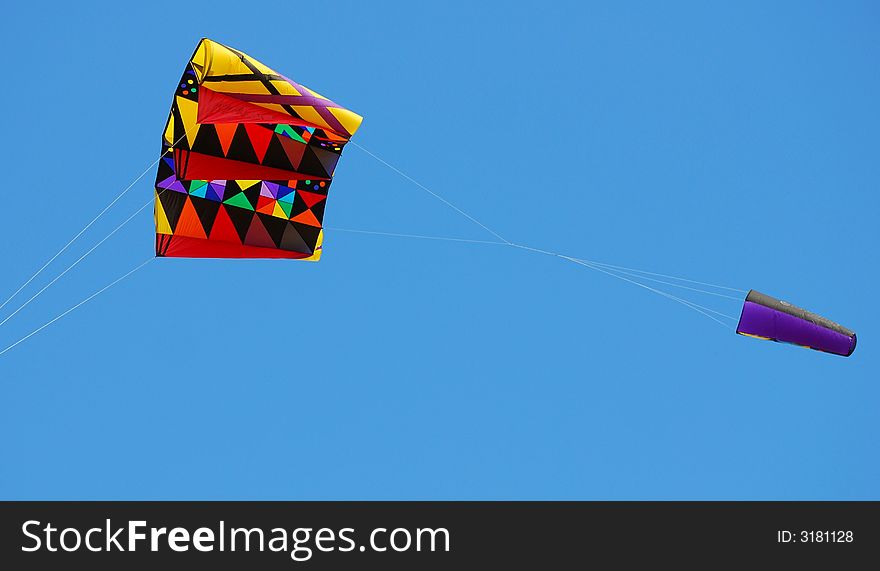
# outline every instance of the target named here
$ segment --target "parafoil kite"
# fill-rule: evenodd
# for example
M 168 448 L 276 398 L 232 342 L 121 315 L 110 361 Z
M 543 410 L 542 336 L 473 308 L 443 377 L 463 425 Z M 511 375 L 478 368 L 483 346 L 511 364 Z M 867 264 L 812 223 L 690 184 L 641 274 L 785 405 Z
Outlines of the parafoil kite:
M 851 355 L 856 348 L 857 336 L 854 332 L 828 319 L 767 295 L 751 290 L 746 297 L 736 331 L 739 334 L 756 338 L 794 344 L 824 352 L 845 356 Z
M 162 151 L 155 187 L 156 255 L 172 257 L 320 259 L 323 238 L 322 223 L 329 188 L 342 150 L 361 123 L 362 117 L 284 76 L 242 52 L 207 39 L 201 39 L 176 88 L 170 115 L 163 134 Z

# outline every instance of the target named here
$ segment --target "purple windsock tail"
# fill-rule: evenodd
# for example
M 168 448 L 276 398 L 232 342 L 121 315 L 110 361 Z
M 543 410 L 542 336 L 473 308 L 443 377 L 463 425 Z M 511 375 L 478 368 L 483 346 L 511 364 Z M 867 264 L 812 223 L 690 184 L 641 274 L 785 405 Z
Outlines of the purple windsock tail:
M 824 352 L 845 356 L 851 355 L 855 350 L 857 339 L 855 332 L 823 317 L 751 289 L 745 300 L 736 332 L 742 335 L 798 345 Z

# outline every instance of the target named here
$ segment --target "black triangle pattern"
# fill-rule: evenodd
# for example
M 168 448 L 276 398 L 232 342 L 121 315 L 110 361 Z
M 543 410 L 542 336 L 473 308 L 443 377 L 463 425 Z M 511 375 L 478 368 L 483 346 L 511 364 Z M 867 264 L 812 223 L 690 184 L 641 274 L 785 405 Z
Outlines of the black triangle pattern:
M 281 241 L 279 247 L 286 250 L 313 253 L 314 251 L 315 245 L 308 244 L 298 232 L 292 223 L 287 224 Z
M 200 126 L 192 146 L 192 151 L 213 156 L 223 156 L 223 152 L 219 137 L 216 130 L 215 126 L 210 124 Z
M 187 194 L 161 189 L 157 189 L 158 197 L 170 226 L 172 230 L 175 229 L 179 220 L 187 198 Z
M 323 219 L 325 210 L 326 200 L 323 200 L 312 206 L 311 210 L 319 222 L 323 223 Z
M 311 247 L 314 248 L 317 243 L 317 240 L 321 229 L 308 225 L 291 221 L 290 223 L 294 228 Z
M 246 197 L 253 208 L 256 209 L 257 207 L 261 189 L 261 184 L 257 183 L 248 188 L 244 189 L 243 192 Z
M 346 141 L 342 141 L 333 133 L 319 129 L 293 128 L 307 140 L 303 143 L 289 136 L 290 131 L 276 130 L 277 125 L 265 123 L 248 125 L 238 124 L 225 153 L 216 126 L 210 123 L 200 124 L 195 136 L 181 137 L 186 131 L 178 104 L 183 98 L 198 103 L 200 90 L 211 87 L 195 82 L 195 88 L 177 89 L 172 104 L 169 120 L 173 131 L 171 136 L 182 139 L 173 143 L 179 159 L 183 154 L 177 151 L 189 150 L 200 154 L 274 168 L 292 173 L 288 180 L 272 181 L 287 186 L 294 186 L 300 190 L 326 195 L 336 166 Z M 157 199 L 173 231 L 178 225 L 187 200 L 189 200 L 206 235 L 210 235 L 220 209 L 224 209 L 243 244 L 247 238 L 249 229 L 266 229 L 262 239 L 256 232 L 253 240 L 265 242 L 266 233 L 278 248 L 308 254 L 314 253 L 321 228 L 279 217 L 218 202 L 242 192 L 254 210 L 260 202 L 261 184 L 254 184 L 243 190 L 239 182 L 232 180 L 225 181 L 225 189 L 218 188 L 216 195 L 209 193 L 207 198 L 189 195 L 190 181 L 178 179 L 169 189 L 158 187 L 158 183 L 163 182 L 175 175 L 174 162 L 159 160 L 157 171 Z M 319 200 L 310 209 L 299 193 L 295 191 L 289 217 L 296 217 L 310 210 L 318 222 L 323 222 L 327 200 Z M 256 129 L 270 131 L 271 136 L 262 160 L 258 157 L 248 132 Z M 185 71 L 181 85 L 196 77 L 190 64 Z M 171 241 L 157 242 L 157 250 Z M 162 150 L 171 150 L 166 142 Z
M 190 196 L 194 208 L 198 216 L 206 236 L 210 235 L 211 229 L 218 213 L 221 203 L 195 196 Z
M 291 163 L 286 154 L 282 145 L 275 135 L 270 141 L 262 164 L 266 166 L 272 167 L 294 172 L 297 170 L 295 168 Z
M 243 244 L 255 212 L 232 206 L 224 205 L 226 211 Z
M 310 146 L 304 152 L 300 165 L 300 172 L 318 177 L 319 178 L 329 178 L 330 176 L 325 170 L 324 166 L 316 155 L 315 150 Z
M 285 230 L 285 227 L 291 223 L 288 220 L 261 213 L 257 213 L 258 218 L 259 217 L 267 231 L 275 243 L 276 247 L 279 246 Z
M 244 124 L 239 124 L 236 129 L 231 142 L 229 148 L 226 158 L 260 165 L 256 152 L 253 147 L 248 136 Z

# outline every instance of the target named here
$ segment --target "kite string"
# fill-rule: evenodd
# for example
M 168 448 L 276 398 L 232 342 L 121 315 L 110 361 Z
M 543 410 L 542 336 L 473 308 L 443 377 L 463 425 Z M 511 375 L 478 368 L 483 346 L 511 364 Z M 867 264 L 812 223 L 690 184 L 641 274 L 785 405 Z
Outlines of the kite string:
M 325 226 L 325 230 L 336 232 L 343 232 L 372 235 L 431 240 L 467 243 L 506 246 L 529 250 L 565 258 L 563 255 L 523 246 L 516 244 L 511 244 L 495 241 L 478 240 L 452 237 L 373 231 Z M 627 275 L 637 279 L 648 280 L 659 283 L 738 301 L 742 299 L 714 292 L 654 279 L 621 270 L 603 268 L 615 274 Z M 707 311 L 735 320 L 736 318 L 689 301 L 685 300 Z M 593 266 L 600 266 L 595 262 L 579 258 L 573 259 Z
M 713 309 L 679 297 L 624 277 L 618 274 L 630 275 L 640 279 L 651 279 L 618 270 L 610 270 L 596 266 L 590 261 L 572 257 L 557 253 L 512 243 L 469 239 L 441 236 L 434 236 L 362 230 L 333 227 L 325 227 L 326 230 L 385 236 L 457 242 L 506 246 L 544 254 L 567 260 L 618 278 L 678 302 L 702 314 L 727 327 L 729 326 L 705 312 L 709 312 L 736 322 L 736 318 Z M 738 300 L 740 299 L 707 291 L 653 279 L 662 283 L 702 292 Z
M 161 161 L 168 151 L 167 149 L 139 175 L 132 181 L 103 209 L 46 262 L 0 305 L 0 310 L 4 307 L 35 279 L 55 260 L 63 253 L 96 222 L 108 211 L 139 181 Z M 171 148 L 186 137 L 186 131 L 172 146 Z
M 117 232 L 154 201 L 155 198 L 151 198 L 143 205 L 96 244 L 54 278 L 30 298 L 17 308 L 0 322 L 0 327 L 4 324 L 38 297 L 62 277 L 77 265 Z M 107 207 L 60 251 L 14 294 L 4 304 L 8 303 L 19 292 L 50 263 L 74 241 L 96 220 L 105 212 L 124 194 L 169 152 L 173 149 L 173 145 L 181 141 L 188 134 L 189 128 L 167 149 L 140 175 Z M 167 189 L 161 188 L 156 196 L 160 196 Z
M 636 275 L 627 272 L 638 272 L 650 275 L 655 275 L 735 291 L 746 291 L 694 280 L 576 258 L 511 242 L 463 210 L 362 146 L 352 142 L 356 146 L 383 164 L 498 238 L 501 242 L 457 238 L 369 231 L 339 228 L 335 230 L 350 232 L 424 239 L 504 245 L 561 258 L 620 279 L 682 304 L 700 313 L 726 327 L 729 326 L 706 312 L 714 313 L 735 321 L 735 318 L 714 310 L 619 275 L 618 273 L 665 284 L 734 299 L 739 299 L 720 294 Z M 148 172 L 168 153 L 167 149 L 137 177 L 96 216 L 9 297 L 0 305 L 0 309 L 6 305 L 56 259 L 117 202 Z M 0 322 L 0 327 L 4 324 L 122 228 L 154 200 L 152 198 L 142 206 L 12 313 Z M 137 271 L 154 258 L 152 256 L 144 262 L 11 345 L 0 351 L 1 355 L 52 324 Z M 175 144 L 185 137 L 186 133 L 175 142 Z
M 710 314 L 710 312 L 721 316 L 736 322 L 736 318 L 722 313 L 693 302 L 654 288 L 617 274 L 612 273 L 604 269 L 589 264 L 577 259 L 562 255 L 559 256 L 563 258 L 606 274 L 617 278 L 652 292 L 677 302 L 711 319 L 726 328 L 735 328 L 731 325 L 723 322 Z
M 556 257 L 584 266 L 617 278 L 667 298 L 678 302 L 700 313 L 727 328 L 731 326 L 706 313 L 708 312 L 714 313 L 735 321 L 736 318 L 722 313 L 690 301 L 657 289 L 591 264 L 590 262 L 555 252 L 518 244 L 511 244 L 512 247 Z
M 452 237 L 399 233 L 374 231 L 346 228 L 332 227 L 324 226 L 325 230 L 336 232 L 344 232 L 362 234 L 397 237 L 419 239 L 456 242 L 509 246 L 510 244 L 506 242 L 496 241 L 480 240 Z
M 591 263 L 600 266 L 617 270 L 622 270 L 639 273 L 687 282 L 740 293 L 748 293 L 748 290 L 710 283 L 677 276 L 654 272 L 622 266 L 604 263 L 595 261 L 591 261 Z
M 469 239 L 454 237 L 374 231 L 324 226 L 325 230 L 336 232 L 343 232 L 372 235 L 431 240 L 507 246 L 513 245 L 504 242 Z M 736 297 L 708 290 L 693 287 L 640 275 L 631 270 L 617 269 L 618 267 L 578 258 L 580 260 L 622 274 L 635 278 L 680 288 L 737 301 L 742 301 L 742 297 Z M 691 283 L 695 280 L 687 280 Z
M 498 233 L 466 212 L 388 162 L 359 144 L 351 142 L 357 147 L 375 159 L 428 193 L 501 240 L 504 244 L 513 247 L 558 257 L 631 283 L 657 294 L 680 303 L 709 318 L 727 328 L 730 326 L 706 312 L 704 307 L 636 281 L 614 273 L 608 269 L 604 269 L 587 261 L 557 253 L 514 243 L 504 238 Z M 731 319 L 735 318 L 710 310 Z
M 152 198 L 142 206 L 86 252 L 38 291 L 30 298 L 22 304 L 0 322 L 0 326 L 4 325 L 8 321 L 38 297 L 45 291 L 88 256 L 117 232 L 148 206 L 153 202 L 154 198 Z
M 396 167 L 354 141 L 350 141 L 350 143 L 363 151 L 401 176 L 430 194 L 457 212 L 482 228 L 506 244 L 511 244 L 511 242 L 460 208 L 427 187 Z
M 620 269 L 616 269 L 609 266 L 604 266 L 593 261 L 577 258 L 581 261 L 587 262 L 594 266 L 601 267 L 625 275 L 638 279 L 671 286 L 718 297 L 741 302 L 743 298 L 724 294 L 690 286 L 685 285 L 649 277 Z
M 68 309 L 16 341 L 0 351 L 1 356 L 12 349 L 64 317 L 75 310 L 136 272 L 156 258 L 151 256 L 134 268 Z
M 440 195 L 390 163 L 354 141 L 350 141 L 350 143 L 415 185 L 424 190 L 451 208 L 501 240 L 504 244 L 513 245 L 511 241 L 504 238 L 498 233 Z M 687 282 L 747 294 L 748 290 L 721 285 L 665 274 L 599 262 L 594 260 L 587 260 L 592 264 L 619 270 L 635 272 Z M 363 233 L 370 233 L 366 231 L 359 231 Z M 343 229 L 341 231 L 354 231 Z

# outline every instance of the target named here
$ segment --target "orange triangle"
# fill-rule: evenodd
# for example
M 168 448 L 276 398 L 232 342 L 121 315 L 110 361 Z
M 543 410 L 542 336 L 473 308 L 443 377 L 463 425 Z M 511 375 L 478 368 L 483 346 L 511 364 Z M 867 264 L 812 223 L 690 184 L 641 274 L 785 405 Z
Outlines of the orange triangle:
M 232 123 L 217 123 L 214 125 L 217 132 L 223 152 L 224 156 L 227 154 L 238 124 Z
M 249 139 L 257 155 L 259 161 L 262 162 L 272 138 L 274 135 L 273 131 L 255 124 L 244 124 Z
M 321 227 L 321 223 L 314 215 L 311 210 L 307 210 L 290 219 L 291 221 L 300 223 L 320 228 Z
M 276 200 L 269 197 L 261 196 L 258 197 L 258 202 L 257 206 L 256 211 L 266 214 L 272 215 L 274 211 Z
M 189 237 L 207 239 L 204 229 L 193 205 L 190 197 L 187 197 L 181 214 L 174 231 L 175 234 Z
M 240 237 L 227 212 L 225 206 L 221 206 L 213 224 L 210 235 L 210 239 L 214 240 L 239 244 L 242 242 Z

